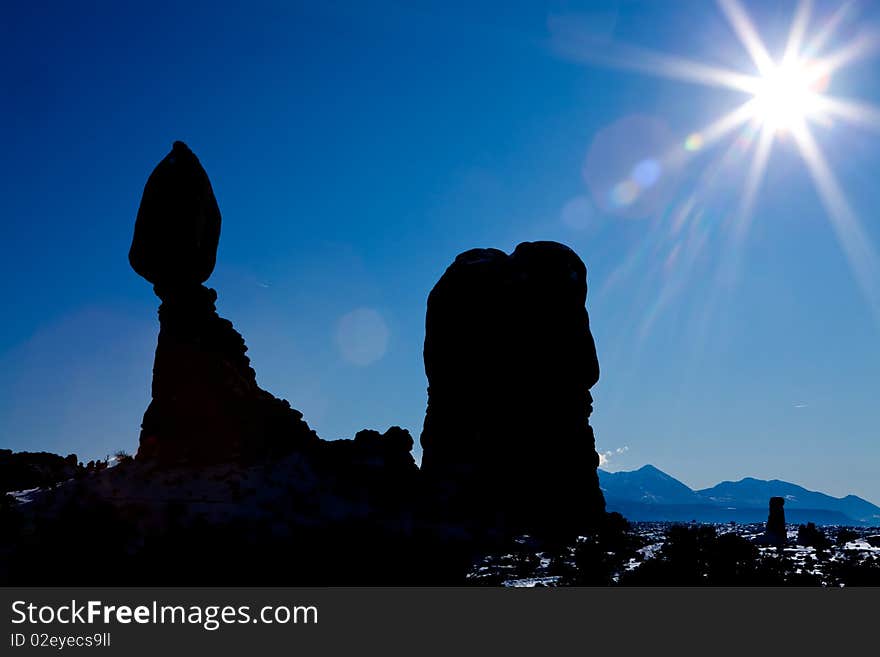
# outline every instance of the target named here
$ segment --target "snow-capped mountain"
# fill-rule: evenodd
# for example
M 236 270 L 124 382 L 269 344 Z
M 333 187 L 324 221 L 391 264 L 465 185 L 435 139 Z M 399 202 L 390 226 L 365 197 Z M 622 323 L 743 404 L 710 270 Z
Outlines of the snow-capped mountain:
M 637 470 L 612 473 L 599 469 L 599 477 L 609 511 L 618 511 L 631 520 L 653 520 L 721 522 L 759 522 L 767 518 L 769 497 L 778 496 L 785 498 L 785 512 L 789 522 L 813 522 L 820 524 L 880 525 L 880 507 L 854 495 L 838 498 L 823 493 L 808 490 L 798 485 L 778 480 L 762 480 L 749 477 L 736 482 L 726 481 L 709 488 L 696 491 L 650 464 Z
M 637 470 L 611 473 L 599 469 L 600 484 L 607 499 L 617 499 L 652 504 L 701 504 L 705 501 L 693 490 L 680 481 L 649 464 L 642 467 Z

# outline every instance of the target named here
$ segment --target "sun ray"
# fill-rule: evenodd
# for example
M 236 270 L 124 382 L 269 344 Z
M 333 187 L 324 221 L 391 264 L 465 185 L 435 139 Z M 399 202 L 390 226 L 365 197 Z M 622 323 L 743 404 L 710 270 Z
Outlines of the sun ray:
M 719 232 L 719 237 L 722 241 L 718 248 L 718 260 L 708 288 L 708 297 L 697 320 L 695 335 L 700 347 L 704 347 L 710 336 L 711 317 L 722 303 L 724 291 L 729 288 L 739 275 L 744 250 L 739 248 L 744 232 L 738 219 L 738 211 L 731 211 L 722 225 L 727 229 Z M 737 158 L 743 158 L 750 152 L 758 134 L 747 125 L 721 157 L 715 172 L 716 179 L 713 183 L 713 188 L 721 179 L 720 174 L 736 164 Z
M 633 67 L 665 77 L 690 82 L 711 86 L 723 87 L 752 94 L 757 87 L 757 81 L 754 77 L 731 70 L 704 64 L 683 58 L 655 53 L 645 52 L 640 55 L 641 61 L 633 62 Z
M 817 109 L 827 115 L 843 119 L 855 125 L 863 127 L 880 132 L 880 109 L 873 105 L 866 103 L 842 98 L 826 96 L 820 96 L 817 100 Z
M 727 18 L 732 28 L 750 56 L 758 71 L 761 75 L 765 75 L 773 68 L 773 62 L 757 31 L 747 13 L 738 0 L 719 0 L 718 4 Z
M 675 166 L 681 164 L 696 153 L 711 146 L 754 117 L 755 100 L 751 99 L 698 130 L 691 133 L 684 142 L 684 151 L 678 144 L 662 157 L 662 162 L 670 166 Z
M 577 31 L 568 31 L 558 30 L 554 37 L 554 47 L 563 55 L 584 63 L 601 65 L 619 69 L 645 73 L 661 77 L 710 86 L 732 89 L 746 93 L 754 93 L 759 81 L 755 77 L 733 70 L 709 65 L 689 59 L 624 44 L 602 44 L 601 49 L 590 45 L 589 39 L 582 39 Z
M 805 37 L 811 11 L 811 2 L 808 0 L 801 0 L 797 7 L 782 59 L 782 64 L 785 65 L 792 63 L 798 56 L 801 51 L 802 44 Z
M 708 205 L 707 200 L 716 193 L 724 178 L 723 174 L 749 153 L 756 134 L 745 126 L 739 137 L 731 142 L 720 157 L 714 158 L 701 173 L 695 189 L 668 218 L 669 229 L 657 235 L 647 235 L 643 243 L 646 251 L 654 244 L 654 252 L 658 250 L 667 252 L 661 270 L 662 288 L 651 304 L 645 306 L 640 329 L 640 339 L 646 338 L 654 322 L 664 311 L 696 266 L 701 250 L 720 227 L 719 223 L 707 224 L 704 216 Z M 724 257 L 737 250 L 725 248 L 721 250 Z M 717 286 L 721 274 L 719 269 L 712 287 Z
M 695 134 L 699 134 L 703 147 L 708 146 L 722 138 L 741 125 L 753 117 L 756 103 L 755 99 L 751 99 L 732 111 L 716 120 Z
M 843 20 L 851 14 L 853 5 L 850 1 L 838 8 L 830 18 L 825 23 L 821 29 L 810 38 L 803 50 L 803 54 L 813 57 L 822 50 L 837 30 Z
M 880 47 L 880 39 L 877 34 L 867 33 L 860 36 L 838 50 L 818 60 L 810 68 L 810 79 L 816 81 L 823 77 L 828 76 L 845 66 L 874 54 Z
M 741 240 L 747 233 L 751 223 L 752 213 L 757 195 L 765 173 L 772 147 L 774 136 L 774 131 L 772 127 L 765 124 L 762 128 L 758 142 L 750 165 L 738 214 L 736 225 L 736 237 Z
M 805 123 L 800 123 L 793 129 L 793 136 L 816 186 L 821 201 L 831 221 L 832 226 L 844 252 L 858 284 L 862 290 L 876 319 L 880 322 L 880 260 L 874 247 L 861 225 L 857 216 L 850 206 L 833 172 Z

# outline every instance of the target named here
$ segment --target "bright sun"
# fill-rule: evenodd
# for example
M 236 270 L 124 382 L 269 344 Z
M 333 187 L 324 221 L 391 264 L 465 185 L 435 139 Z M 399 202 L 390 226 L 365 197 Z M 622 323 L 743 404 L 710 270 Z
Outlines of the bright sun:
M 838 8 L 821 16 L 812 16 L 813 0 L 799 0 L 779 59 L 772 57 L 741 0 L 717 0 L 719 7 L 750 59 L 755 71 L 746 72 L 641 49 L 603 49 L 599 55 L 586 48 L 571 49 L 578 57 L 680 80 L 742 92 L 747 100 L 686 137 L 682 151 L 674 149 L 667 158 L 678 163 L 705 150 L 737 130 L 738 134 L 718 161 L 718 166 L 751 152 L 734 224 L 740 240 L 749 226 L 756 196 L 766 172 L 774 142 L 783 139 L 795 147 L 800 154 L 856 278 L 880 324 L 880 255 L 847 199 L 833 169 L 813 135 L 812 126 L 817 123 L 827 130 L 842 122 L 880 133 L 880 106 L 830 95 L 831 78 L 846 66 L 880 52 L 880 30 L 869 29 L 852 30 L 856 24 L 853 3 L 842 0 Z M 839 39 L 847 28 L 852 36 Z M 666 159 L 657 161 L 661 171 Z M 707 173 L 705 180 L 715 179 Z
M 774 65 L 757 81 L 754 93 L 753 116 L 771 131 L 788 131 L 798 127 L 819 111 L 821 98 L 819 86 L 803 64 L 796 62 Z

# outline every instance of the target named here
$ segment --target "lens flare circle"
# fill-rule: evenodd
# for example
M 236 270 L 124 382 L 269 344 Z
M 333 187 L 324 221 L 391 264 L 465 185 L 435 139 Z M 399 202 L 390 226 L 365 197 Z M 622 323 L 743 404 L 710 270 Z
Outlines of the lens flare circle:
M 387 324 L 379 312 L 371 308 L 358 308 L 344 315 L 339 321 L 337 328 L 336 340 L 341 356 L 348 362 L 356 366 L 365 367 L 381 359 L 386 354 L 390 333 Z

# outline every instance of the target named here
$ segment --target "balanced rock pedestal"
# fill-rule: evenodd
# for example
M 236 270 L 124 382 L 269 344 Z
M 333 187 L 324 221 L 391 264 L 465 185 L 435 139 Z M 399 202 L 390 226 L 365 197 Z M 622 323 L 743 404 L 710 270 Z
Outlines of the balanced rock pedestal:
M 139 208 L 129 259 L 134 270 L 150 282 L 162 302 L 159 310 L 160 330 L 153 371 L 152 400 L 144 416 L 137 458 L 176 462 L 204 462 L 271 457 L 315 444 L 319 439 L 302 419 L 302 414 L 258 387 L 243 338 L 228 321 L 219 317 L 215 310 L 216 292 L 202 285 L 214 269 L 222 219 L 207 175 L 195 155 L 181 142 L 175 142 L 171 153 L 162 160 L 148 179 Z
M 422 471 L 438 512 L 470 521 L 474 527 L 498 527 L 507 532 L 571 533 L 597 524 L 604 514 L 604 502 L 597 475 L 599 459 L 589 418 L 592 408 L 590 389 L 599 379 L 599 367 L 585 303 L 587 291 L 586 267 L 570 248 L 554 242 L 521 243 L 510 256 L 497 249 L 474 249 L 459 255 L 434 287 L 428 299 L 424 351 L 429 400 L 421 441 L 423 450 Z

